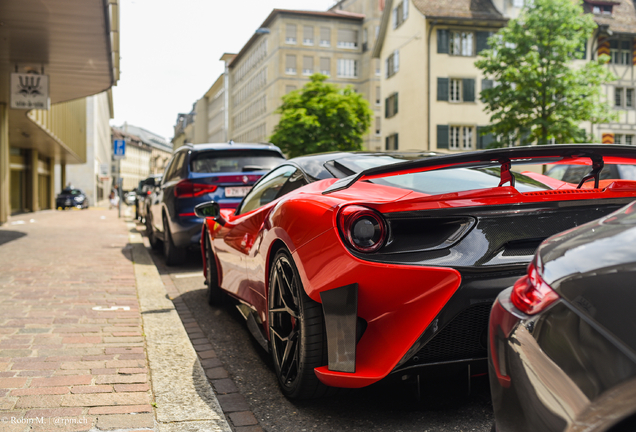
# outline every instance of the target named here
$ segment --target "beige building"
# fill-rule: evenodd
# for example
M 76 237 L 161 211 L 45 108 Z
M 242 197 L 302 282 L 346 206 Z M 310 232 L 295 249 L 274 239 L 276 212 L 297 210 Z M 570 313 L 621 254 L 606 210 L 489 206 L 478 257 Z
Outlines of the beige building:
M 380 63 L 370 55 L 379 32 L 384 0 L 341 0 L 328 11 L 273 10 L 258 30 L 237 54 L 224 54 L 221 60 L 225 62 L 225 73 L 221 75 L 201 99 L 196 102 L 191 113 L 178 115 L 173 142 L 176 149 L 184 143 L 219 142 L 231 139 L 237 142 L 267 142 L 280 118 L 275 112 L 281 104 L 284 95 L 305 85 L 313 73 L 319 72 L 329 76 L 328 81 L 344 86 L 351 85 L 368 100 L 375 113 L 369 134 L 364 138 L 364 147 L 375 151 L 382 148 L 381 134 Z
M 66 185 L 66 165 L 87 163 L 90 152 L 88 146 L 95 144 L 95 135 L 108 120 L 112 112 L 106 104 L 101 103 L 104 96 L 86 97 L 106 92 L 119 79 L 119 65 L 118 0 L 57 3 L 54 9 L 37 2 L 3 2 L 2 23 L 0 27 L 0 39 L 9 42 L 0 44 L 0 150 L 0 224 L 5 223 L 11 213 L 44 209 L 54 207 L 55 184 Z M 11 108 L 12 73 L 22 73 L 39 82 L 49 81 L 49 100 L 42 109 Z M 55 165 L 60 167 L 57 177 Z
M 373 54 L 382 61 L 382 98 L 384 102 L 383 136 L 385 150 L 407 150 L 412 149 L 448 152 L 465 151 L 486 148 L 493 140 L 491 135 L 481 136 L 480 128 L 488 125 L 490 118 L 479 98 L 480 91 L 493 85 L 474 65 L 480 51 L 487 48 L 487 38 L 506 24 L 508 19 L 517 17 L 523 6 L 523 0 L 455 0 L 451 2 L 430 0 L 387 0 L 380 32 L 380 39 Z M 583 4 L 587 12 L 597 11 L 595 18 L 600 27 L 588 44 L 586 55 L 587 61 L 605 46 L 608 55 L 613 47 L 634 46 L 633 35 L 636 31 L 633 3 L 628 0 L 617 2 L 606 2 L 594 0 Z M 614 48 L 614 54 L 621 64 L 616 61 L 607 66 L 620 77 L 618 82 L 606 87 L 606 93 L 609 99 L 615 98 L 622 121 L 609 125 L 580 125 L 599 138 L 602 133 L 605 142 L 609 142 L 611 132 L 625 143 L 636 126 L 634 114 L 634 76 L 632 63 L 626 64 L 628 55 L 632 60 L 632 50 Z

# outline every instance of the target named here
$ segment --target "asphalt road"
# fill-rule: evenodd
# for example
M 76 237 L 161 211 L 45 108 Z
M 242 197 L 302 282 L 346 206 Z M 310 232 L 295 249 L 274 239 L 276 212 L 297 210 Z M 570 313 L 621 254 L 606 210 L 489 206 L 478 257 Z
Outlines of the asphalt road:
M 271 360 L 268 355 L 252 338 L 240 313 L 230 304 L 220 308 L 210 307 L 206 301 L 201 257 L 194 252 L 189 254 L 188 264 L 177 267 L 166 267 L 161 253 L 150 251 L 161 274 L 169 274 L 180 294 L 209 340 L 240 391 L 245 396 L 262 428 L 270 432 L 285 431 L 303 432 L 318 431 L 403 431 L 475 431 L 490 432 L 494 420 L 487 377 L 472 378 L 470 395 L 466 396 L 466 383 L 451 384 L 444 382 L 421 381 L 421 396 L 418 400 L 417 387 L 414 379 L 404 381 L 382 382 L 364 389 L 347 390 L 341 395 L 324 399 L 295 402 L 287 400 L 279 391 Z M 144 228 L 138 225 L 140 232 Z

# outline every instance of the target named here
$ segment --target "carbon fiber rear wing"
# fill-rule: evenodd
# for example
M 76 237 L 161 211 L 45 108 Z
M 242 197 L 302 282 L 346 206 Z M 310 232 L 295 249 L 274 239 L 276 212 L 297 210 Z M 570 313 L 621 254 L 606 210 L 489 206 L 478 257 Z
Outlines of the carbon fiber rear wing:
M 599 176 L 605 162 L 636 164 L 636 146 L 591 144 L 585 144 L 567 145 L 563 144 L 519 147 L 487 150 L 431 157 L 376 167 L 365 170 L 353 175 L 338 180 L 321 193 L 326 195 L 334 192 L 347 189 L 357 182 L 372 179 L 419 172 L 455 168 L 470 168 L 501 167 L 501 179 L 499 187 L 508 182 L 514 187 L 514 176 L 510 171 L 511 164 L 577 163 L 581 159 L 587 159 L 591 160 L 592 170 L 579 182 L 578 189 L 589 179 L 595 179 L 595 187 L 598 188 Z

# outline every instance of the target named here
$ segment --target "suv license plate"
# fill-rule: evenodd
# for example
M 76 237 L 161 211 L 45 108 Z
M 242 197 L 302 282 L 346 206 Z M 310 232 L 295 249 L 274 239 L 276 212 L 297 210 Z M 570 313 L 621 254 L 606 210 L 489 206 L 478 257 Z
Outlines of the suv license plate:
M 225 196 L 228 197 L 244 197 L 248 193 L 251 188 L 252 187 L 226 187 L 225 190 Z

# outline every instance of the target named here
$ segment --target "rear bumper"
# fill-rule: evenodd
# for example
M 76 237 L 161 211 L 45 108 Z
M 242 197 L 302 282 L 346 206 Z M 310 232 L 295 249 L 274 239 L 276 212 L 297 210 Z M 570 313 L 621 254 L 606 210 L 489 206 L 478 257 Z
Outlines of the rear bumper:
M 327 331 L 329 364 L 315 369 L 315 373 L 322 382 L 329 386 L 355 388 L 367 386 L 392 374 L 437 364 L 479 360 L 485 361 L 487 354 L 487 325 L 490 308 L 497 294 L 519 275 L 476 277 L 468 274 L 462 283 L 462 273 L 452 268 L 386 264 L 364 261 L 352 256 L 343 247 L 334 247 L 339 244 L 335 232 L 329 231 L 293 252 L 303 284 L 309 296 L 316 301 L 323 303 Z M 348 359 L 339 365 L 331 359 Z M 514 272 L 521 274 L 526 270 L 521 267 Z M 366 325 L 362 336 L 359 326 Z M 357 295 L 352 287 L 357 287 Z

